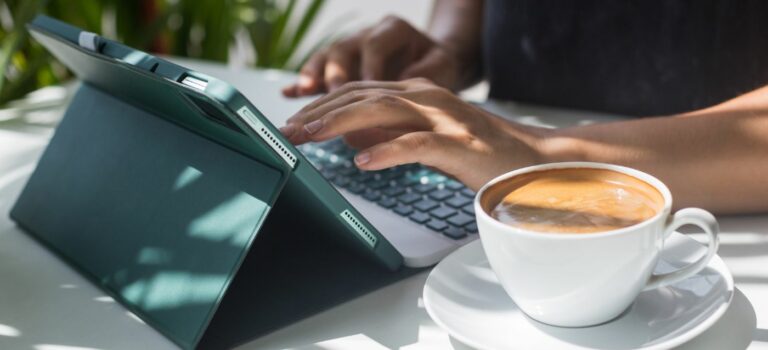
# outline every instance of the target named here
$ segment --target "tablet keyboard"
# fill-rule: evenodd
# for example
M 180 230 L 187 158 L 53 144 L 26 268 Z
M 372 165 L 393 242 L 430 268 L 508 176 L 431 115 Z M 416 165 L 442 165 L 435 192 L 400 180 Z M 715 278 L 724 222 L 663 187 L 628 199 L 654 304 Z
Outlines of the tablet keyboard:
M 299 149 L 324 177 L 336 185 L 379 205 L 445 236 L 458 240 L 477 233 L 477 228 L 474 217 L 473 201 L 475 193 L 459 182 L 418 164 L 407 164 L 379 171 L 361 171 L 354 165 L 353 158 L 356 151 L 350 148 L 340 138 L 325 142 L 300 145 Z

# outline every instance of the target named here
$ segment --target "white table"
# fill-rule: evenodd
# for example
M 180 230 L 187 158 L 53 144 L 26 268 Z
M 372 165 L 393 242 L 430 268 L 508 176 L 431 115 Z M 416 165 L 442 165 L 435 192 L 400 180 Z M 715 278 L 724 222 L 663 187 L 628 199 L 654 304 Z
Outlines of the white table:
M 0 269 L 0 349 L 72 350 L 77 349 L 171 349 L 175 346 L 92 285 L 17 228 L 6 215 L 52 134 L 51 127 L 34 126 L 18 121 L 0 122 Z M 432 322 L 422 305 L 421 292 L 427 273 L 422 273 L 331 309 L 244 345 L 241 349 L 468 349 L 454 340 Z M 734 274 L 738 290 L 731 307 L 716 325 L 679 349 L 768 349 L 768 216 L 720 217 L 722 232 L 720 254 Z M 234 70 L 218 65 L 183 60 L 185 65 L 231 82 L 247 95 L 267 116 L 275 113 L 292 114 L 308 100 L 290 101 L 280 97 L 279 88 L 292 79 L 290 74 L 274 71 Z M 486 108 L 525 123 L 561 126 L 613 120 L 618 118 L 597 114 L 509 104 L 488 103 Z M 62 111 L 55 110 L 32 114 L 32 118 L 45 119 Z

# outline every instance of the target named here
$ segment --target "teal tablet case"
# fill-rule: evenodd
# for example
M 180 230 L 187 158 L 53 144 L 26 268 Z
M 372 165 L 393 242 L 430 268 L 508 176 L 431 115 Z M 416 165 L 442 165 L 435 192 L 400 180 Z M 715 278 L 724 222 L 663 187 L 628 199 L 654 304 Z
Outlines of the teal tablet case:
M 243 98 L 228 85 L 115 43 L 92 42 L 83 44 L 119 52 L 131 65 L 117 64 L 84 52 L 71 42 L 79 36 L 80 30 L 41 15 L 31 25 L 33 35 L 84 80 L 10 215 L 17 224 L 144 320 L 183 348 L 221 348 L 238 344 L 359 295 L 417 272 L 400 266 L 402 260 L 385 240 L 373 235 L 374 244 L 358 233 L 340 235 L 339 231 L 350 231 L 346 221 L 334 216 L 330 221 L 322 200 L 310 201 L 318 194 L 310 182 L 297 180 L 297 171 L 311 171 L 292 146 L 278 143 L 286 148 L 287 155 L 260 141 L 251 121 L 230 116 L 225 107 L 201 94 L 178 89 L 175 84 L 189 76 L 202 78 L 223 101 Z M 152 74 L 164 69 L 163 80 Z M 366 231 L 367 221 L 357 222 Z M 272 125 L 260 125 L 275 133 Z
M 324 227 L 333 227 L 332 232 L 352 249 L 358 250 L 362 255 L 375 260 L 392 271 L 402 266 L 403 258 L 387 240 L 353 207 L 338 192 L 269 121 L 241 94 L 228 83 L 191 70 L 44 16 L 39 16 L 28 25 L 33 37 L 45 47 L 87 84 L 149 112 L 156 116 L 246 155 L 287 174 L 284 194 L 303 202 L 307 211 L 318 211 L 326 213 L 322 218 Z

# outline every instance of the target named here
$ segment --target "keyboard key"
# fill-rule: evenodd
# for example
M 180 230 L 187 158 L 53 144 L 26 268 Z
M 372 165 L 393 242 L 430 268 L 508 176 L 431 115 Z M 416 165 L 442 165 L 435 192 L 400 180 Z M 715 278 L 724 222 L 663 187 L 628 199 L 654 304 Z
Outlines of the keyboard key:
M 398 179 L 402 177 L 405 171 L 399 167 L 395 167 L 381 173 L 381 175 L 382 179 L 389 180 L 394 180 Z
M 443 190 L 439 190 L 429 193 L 429 197 L 438 201 L 441 201 L 451 197 L 455 195 L 454 194 L 451 190 L 441 189 Z
M 337 171 L 339 175 L 340 174 L 346 176 L 350 176 L 355 175 L 359 173 L 359 170 L 356 168 L 352 166 L 348 167 L 346 167 Z
M 370 188 L 378 190 L 379 189 L 385 188 L 389 186 L 389 181 L 387 180 L 376 180 L 368 183 L 367 186 Z
M 344 163 L 345 162 L 338 161 L 334 163 L 330 163 L 325 166 L 325 168 L 338 171 L 346 167 Z
M 474 199 L 475 195 L 475 192 L 468 188 L 464 188 L 460 193 L 465 196 Z
M 391 197 L 395 197 L 405 193 L 405 189 L 401 187 L 396 185 L 395 187 L 390 187 L 386 189 L 385 189 L 381 192 L 386 195 Z
M 407 216 L 411 214 L 414 210 L 410 206 L 404 205 L 400 205 L 396 206 L 393 210 L 394 211 L 398 214 L 402 216 Z
M 346 146 L 342 143 L 344 142 L 340 142 L 332 141 L 334 142 L 329 142 L 321 144 L 320 147 L 324 149 L 327 153 L 334 154 L 336 154 L 345 151 Z
M 422 224 L 430 220 L 430 216 L 428 214 L 419 212 L 415 212 L 409 216 L 410 219 L 415 222 Z
M 349 159 L 353 158 L 356 154 L 357 152 L 358 151 L 348 146 L 343 142 L 339 142 L 340 147 L 338 151 L 336 152 L 340 157 L 344 157 Z
M 475 216 L 474 205 L 475 204 L 471 203 L 467 205 L 465 205 L 462 209 L 462 211 L 470 215 Z
M 363 193 L 365 191 L 366 187 L 362 184 L 354 182 L 350 184 L 350 185 L 347 189 L 351 192 L 357 194 Z
M 385 208 L 392 208 L 396 206 L 398 201 L 394 198 L 390 197 L 379 199 L 378 204 L 381 206 Z
M 397 184 L 401 186 L 405 186 L 405 187 L 414 185 L 420 183 L 417 181 L 419 180 L 407 175 L 406 176 L 401 178 L 397 180 Z
M 416 178 L 420 180 L 423 178 L 428 182 L 430 175 L 434 174 L 434 172 L 420 165 L 415 165 L 417 166 L 413 168 L 412 173 Z
M 334 176 L 336 176 L 336 171 L 329 169 L 325 169 L 321 170 L 321 175 L 328 180 L 331 181 L 333 180 Z
M 381 193 L 377 191 L 369 189 L 365 191 L 365 192 L 363 195 L 364 198 L 370 201 L 376 201 L 381 197 Z
M 464 229 L 452 226 L 447 228 L 442 231 L 443 234 L 448 237 L 456 240 L 461 239 L 467 236 L 467 235 Z
M 320 148 L 319 148 L 314 151 L 314 155 L 319 159 L 321 159 L 326 155 L 326 151 L 324 149 Z
M 441 174 L 433 174 L 430 179 L 430 183 L 434 183 L 439 184 L 443 183 L 448 180 L 447 177 Z
M 453 180 L 449 180 L 445 183 L 445 187 L 452 190 L 460 190 L 464 188 L 464 185 L 461 183 L 457 181 Z
M 423 166 L 417 163 L 408 163 L 410 164 L 401 165 L 408 171 L 415 172 L 423 169 Z
M 438 203 L 431 200 L 425 199 L 426 200 L 421 200 L 413 204 L 413 207 L 421 211 L 428 211 L 435 208 L 439 205 Z
M 417 193 L 409 192 L 402 195 L 398 196 L 398 200 L 403 203 L 407 204 L 411 204 L 419 200 L 423 197 Z
M 351 176 L 351 179 L 357 182 L 362 183 L 368 182 L 373 180 L 375 175 L 369 172 L 359 172 L 358 174 Z
M 466 197 L 462 196 L 455 196 L 444 202 L 445 203 L 450 206 L 456 208 L 460 208 L 468 204 L 472 203 L 472 200 Z
M 431 219 L 426 225 L 428 227 L 433 230 L 437 231 L 441 231 L 447 228 L 449 226 L 444 221 L 435 219 Z
M 334 184 L 340 187 L 345 187 L 350 184 L 351 180 L 347 177 L 339 175 L 335 177 L 333 181 Z
M 473 234 L 478 232 L 478 230 L 476 222 L 472 222 L 464 227 L 464 228 L 468 233 L 472 233 Z
M 421 184 L 414 186 L 412 189 L 417 192 L 422 193 L 430 192 L 436 189 L 436 185 L 432 184 Z
M 456 211 L 450 208 L 446 207 L 439 207 L 429 212 L 434 217 L 435 217 L 439 219 L 445 219 L 452 216 L 456 214 Z
M 461 227 L 466 225 L 474 221 L 475 220 L 473 216 L 471 216 L 463 214 L 459 214 L 454 216 L 449 219 L 448 220 L 449 223 L 455 226 Z

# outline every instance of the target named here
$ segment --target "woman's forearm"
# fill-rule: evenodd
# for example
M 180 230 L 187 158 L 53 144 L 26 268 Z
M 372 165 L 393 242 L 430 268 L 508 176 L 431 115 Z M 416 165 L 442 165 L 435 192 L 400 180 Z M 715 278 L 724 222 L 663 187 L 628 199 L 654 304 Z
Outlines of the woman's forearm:
M 436 0 L 433 9 L 428 30 L 428 34 L 437 42 L 453 52 L 461 65 L 462 87 L 466 87 L 480 77 L 481 35 L 484 0 Z
M 636 168 L 653 174 L 667 184 L 673 193 L 676 207 L 697 206 L 721 213 L 750 212 L 768 211 L 768 88 L 764 88 L 709 109 L 668 117 L 650 118 L 561 129 L 555 131 L 542 142 L 542 149 L 547 161 L 580 160 L 620 164 Z

